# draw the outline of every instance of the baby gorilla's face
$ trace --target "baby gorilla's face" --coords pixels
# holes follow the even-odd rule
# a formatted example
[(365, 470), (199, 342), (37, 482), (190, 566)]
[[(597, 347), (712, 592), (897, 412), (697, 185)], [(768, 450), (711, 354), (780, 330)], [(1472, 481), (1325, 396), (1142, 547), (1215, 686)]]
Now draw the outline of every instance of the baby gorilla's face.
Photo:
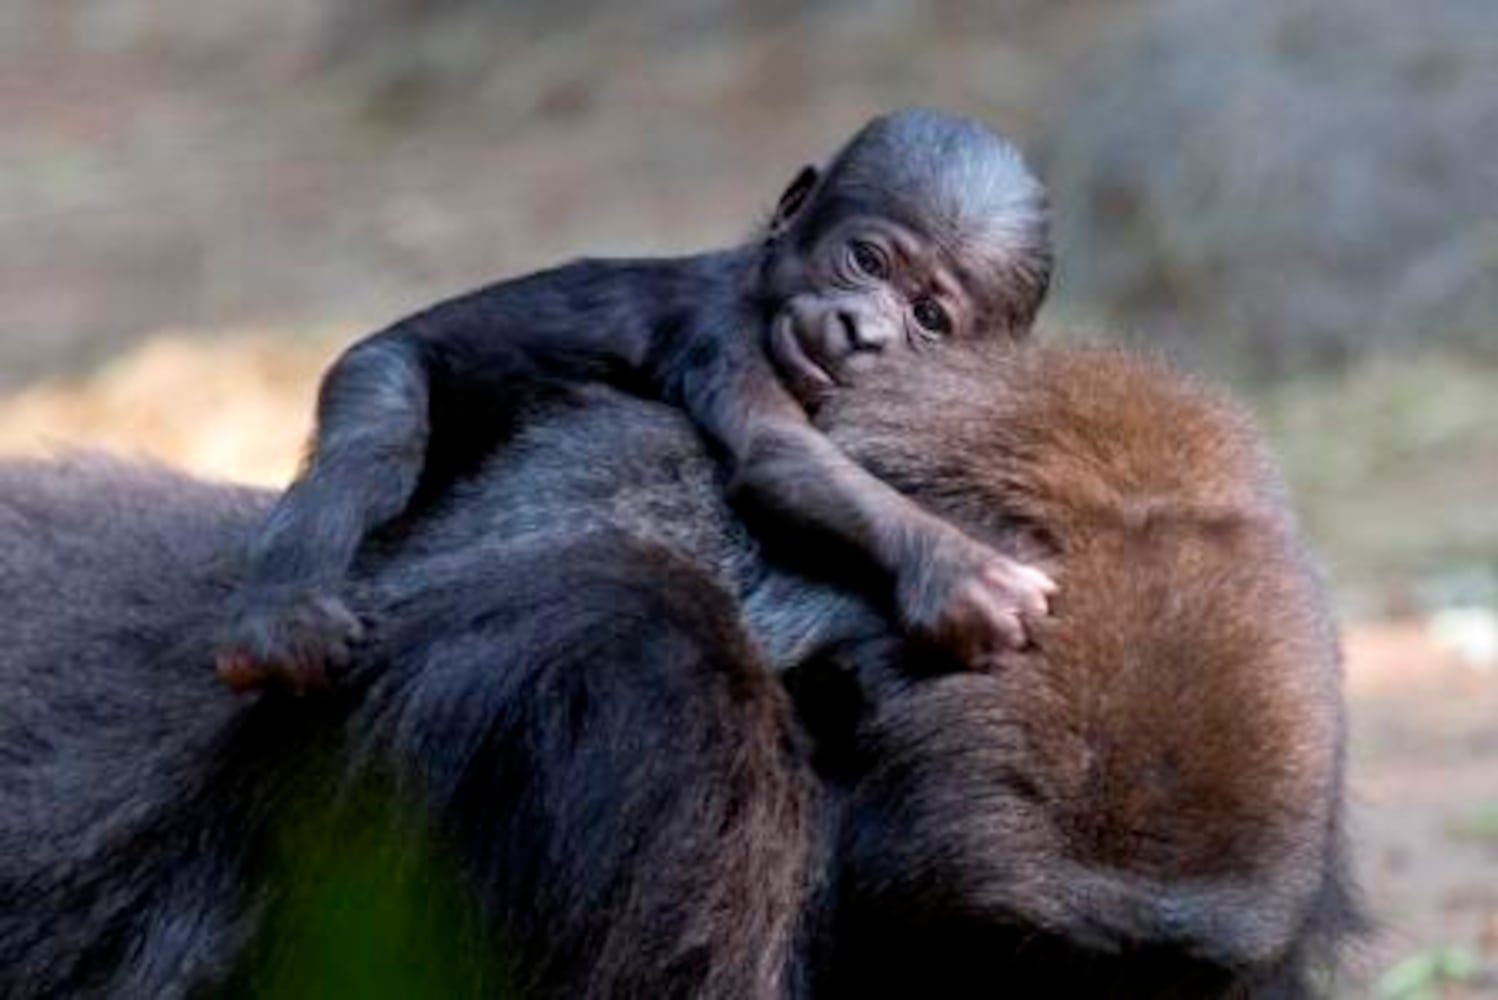
[(779, 291), (778, 308), (770, 323), (767, 347), (789, 389), (805, 403), (815, 402), (828, 390), (869, 367), (887, 364), (949, 338), (969, 336), (973, 322), (971, 297), (934, 242), (908, 227), (874, 215), (852, 215), (837, 222), (798, 252), (783, 250), (771, 269), (772, 283)]

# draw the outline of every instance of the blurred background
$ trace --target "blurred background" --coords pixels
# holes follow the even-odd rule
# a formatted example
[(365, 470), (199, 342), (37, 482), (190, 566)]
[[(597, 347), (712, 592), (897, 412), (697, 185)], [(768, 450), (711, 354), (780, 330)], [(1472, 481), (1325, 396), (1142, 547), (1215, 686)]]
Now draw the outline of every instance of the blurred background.
[(918, 103), (975, 114), (1019, 140), (1054, 193), (1060, 267), (1047, 336), (1122, 338), (1159, 349), (1237, 388), (1262, 415), (1347, 619), (1358, 851), (1380, 926), (1356, 961), (1351, 996), (1498, 996), (1498, 4), (1491, 0), (1257, 0), (907, 0), (729, 3), (718, 0), (637, 0), (629, 5), (546, 0), (5, 0), (0, 26), (0, 454), (41, 453), (79, 444), (155, 455), (205, 474), (278, 485), (289, 476), (308, 425), (315, 376), (343, 343), (449, 293), (579, 254), (678, 252), (726, 243), (749, 231), (802, 162), (823, 157), (873, 112)]

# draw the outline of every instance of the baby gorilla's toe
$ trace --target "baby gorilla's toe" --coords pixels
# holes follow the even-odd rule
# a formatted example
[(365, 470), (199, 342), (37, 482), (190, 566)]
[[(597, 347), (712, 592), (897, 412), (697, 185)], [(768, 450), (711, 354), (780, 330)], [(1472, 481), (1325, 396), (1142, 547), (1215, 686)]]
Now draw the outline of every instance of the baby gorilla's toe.
[(328, 687), (331, 673), (347, 666), (365, 633), (363, 624), (338, 597), (325, 594), (306, 594), (254, 605), (238, 619), (232, 636), (223, 645), (216, 659), (216, 673), (221, 682), (235, 691), (278, 689), (296, 696)]
[(267, 673), (263, 665), (258, 662), (244, 650), (222, 650), (215, 659), (215, 670), (218, 680), (235, 692), (245, 692), (255, 690), (262, 686), (267, 680)]

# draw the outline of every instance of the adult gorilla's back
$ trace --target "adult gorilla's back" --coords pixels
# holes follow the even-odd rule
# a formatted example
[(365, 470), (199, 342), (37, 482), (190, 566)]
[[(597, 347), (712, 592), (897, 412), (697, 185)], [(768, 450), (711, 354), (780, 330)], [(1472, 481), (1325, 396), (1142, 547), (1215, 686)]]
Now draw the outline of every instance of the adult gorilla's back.
[[(770, 995), (778, 990), (798, 914), (809, 832), (804, 818), (810, 778), (792, 753), (788, 710), (780, 686), (749, 647), (729, 597), (681, 557), (600, 522), (564, 539), (566, 498), (553, 492), (550, 516), (522, 525), (551, 483), (553, 456), (524, 457), (427, 522), (398, 551), (372, 557), (361, 602), (382, 624), (374, 675), (366, 692), (304, 704), (269, 698), (258, 703), (232, 697), (205, 671), (204, 648), (234, 587), (238, 551), (266, 511), (268, 494), (200, 484), (154, 468), (91, 459), (0, 466), (0, 597), (13, 612), (0, 627), (0, 992), (7, 996), (179, 996), (222, 981), (258, 927), (266, 901), (262, 881), (284, 810), (313, 806), (301, 794), (307, 766), (323, 774), (327, 731), (343, 728), (349, 761), (393, 763), (405, 785), (425, 796), (503, 930), (517, 971), (539, 993), (572, 996)], [(681, 450), (696, 452), (674, 422), (644, 411), (617, 425), (637, 445), (669, 422)], [(487, 516), (518, 518), (507, 541), (488, 533)]]
[[(498, 461), (384, 539), (360, 566), (360, 605), (379, 625), (363, 688), (327, 703), (241, 702), (214, 686), (206, 655), (241, 542), (266, 507), (266, 496), (96, 461), (0, 470), (0, 676), (0, 984), (8, 995), (176, 994), (219, 981), (258, 922), (264, 836), (322, 734), (343, 733), (343, 761), (388, 763), (424, 801), (514, 957), (521, 983), (550, 996), (757, 996), (926, 990), (1135, 996), (1304, 991), (1346, 916), (1340, 840), (1340, 723), (1334, 639), (1252, 432), (1206, 392), (1107, 352), (1038, 351), (1017, 357), (953, 352), (892, 383), (851, 390), (827, 409), (827, 426), (865, 462), (995, 543), (1053, 560), (1066, 590), (1037, 647), (996, 675), (931, 674), (930, 653), (905, 647), (864, 602), (776, 568), (727, 511), (713, 465), (676, 413), (600, 390), (540, 399)], [(812, 733), (797, 726), (773, 670), (799, 665), (815, 696)]]

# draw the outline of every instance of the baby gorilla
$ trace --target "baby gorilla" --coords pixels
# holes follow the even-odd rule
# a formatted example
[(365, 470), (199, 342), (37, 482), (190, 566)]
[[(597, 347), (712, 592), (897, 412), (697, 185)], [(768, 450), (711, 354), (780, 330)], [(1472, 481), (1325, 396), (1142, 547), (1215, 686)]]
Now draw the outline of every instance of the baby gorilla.
[(872, 120), (822, 170), (807, 166), (789, 186), (764, 232), (740, 248), (681, 258), (583, 261), (486, 287), (426, 310), (356, 344), (333, 366), (321, 385), (315, 442), (304, 471), (283, 495), (251, 547), (250, 583), (238, 597), (217, 661), (219, 677), (236, 689), (272, 683), (298, 692), (326, 681), (326, 669), (343, 663), (362, 628), (339, 595), (362, 541), (413, 507), (413, 497), (436, 495), (492, 447), (501, 430), (506, 389), (525, 379), (605, 379), (680, 406), (725, 455), (735, 497), (865, 558), (888, 584), (902, 626), (946, 647), (965, 664), (983, 667), (1001, 650), (1025, 644), (1025, 619), (1045, 614), (1053, 584), (1043, 573), (989, 549), (872, 477), (810, 426), (806, 412), (840, 379), (947, 339), (1026, 335), (1048, 287), (1051, 262), (1045, 194), (1010, 144), (974, 120), (910, 109)]

